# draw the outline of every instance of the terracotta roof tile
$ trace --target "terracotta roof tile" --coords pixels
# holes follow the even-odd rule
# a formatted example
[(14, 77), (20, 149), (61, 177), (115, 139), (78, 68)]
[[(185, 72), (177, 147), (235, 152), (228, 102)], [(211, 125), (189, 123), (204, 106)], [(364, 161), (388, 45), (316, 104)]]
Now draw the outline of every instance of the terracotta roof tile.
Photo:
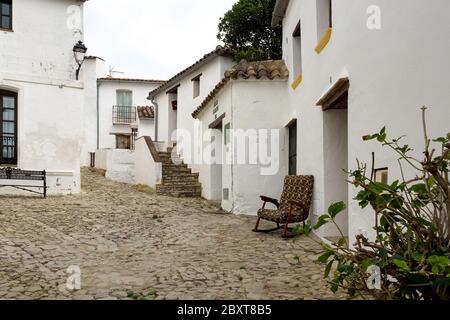
[(289, 72), (283, 60), (273, 60), (250, 62), (244, 60), (232, 68), (226, 71), (224, 77), (221, 82), (219, 82), (202, 103), (192, 114), (195, 119), (199, 114), (214, 98), (225, 86), (230, 80), (242, 79), (247, 80), (251, 78), (261, 80), (265, 79), (272, 80), (276, 79), (287, 80), (289, 76)]
[(154, 119), (155, 115), (154, 112), (154, 108), (149, 106), (138, 106), (137, 108), (137, 112), (140, 119)]

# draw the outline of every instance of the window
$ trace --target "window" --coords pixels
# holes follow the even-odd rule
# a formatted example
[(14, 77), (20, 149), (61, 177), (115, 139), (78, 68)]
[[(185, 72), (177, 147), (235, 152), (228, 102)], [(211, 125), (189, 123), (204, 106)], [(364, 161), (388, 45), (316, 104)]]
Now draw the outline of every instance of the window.
[(200, 94), (200, 79), (202, 75), (199, 75), (192, 79), (193, 85), (193, 98), (197, 98)]
[(299, 22), (295, 29), (293, 33), (293, 62), (294, 76), (297, 77), (301, 75), (302, 73), (302, 53), (301, 32), (301, 23)]
[(116, 106), (113, 107), (113, 123), (121, 123), (128, 124), (133, 123), (136, 119), (136, 109), (133, 105), (133, 92), (129, 90), (116, 90)]
[(8, 30), (12, 30), (12, 0), (0, 0), (0, 28), (3, 29)]
[(332, 0), (317, 0), (317, 28), (318, 40), (320, 40), (327, 30), (333, 26), (332, 23)]
[(229, 123), (224, 126), (224, 144), (227, 145), (231, 142), (231, 124)]
[(384, 168), (380, 169), (376, 169), (375, 172), (375, 182), (383, 183), (384, 184), (388, 184), (388, 168)]
[(116, 94), (117, 100), (116, 99), (117, 106), (124, 107), (130, 107), (133, 105), (132, 96), (132, 91), (128, 90), (117, 90)]
[(0, 158), (0, 164), (8, 164), (13, 165), (17, 164), (17, 94), (13, 92), (3, 91), (0, 90)]

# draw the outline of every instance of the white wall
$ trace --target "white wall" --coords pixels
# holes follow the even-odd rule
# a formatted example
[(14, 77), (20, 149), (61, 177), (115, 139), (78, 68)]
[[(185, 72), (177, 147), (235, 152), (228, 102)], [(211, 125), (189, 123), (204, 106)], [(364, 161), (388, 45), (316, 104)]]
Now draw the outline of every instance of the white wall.
[(136, 140), (135, 161), (135, 180), (136, 184), (140, 184), (149, 186), (156, 189), (156, 185), (161, 183), (162, 179), (162, 163), (155, 162), (150, 151), (148, 146), (144, 138), (140, 138)]
[[(274, 135), (279, 135), (279, 145), (277, 150), (270, 150), (270, 155), (278, 158), (278, 164), (274, 168), (273, 174), (263, 175), (260, 169), (269, 167), (260, 163), (256, 164), (238, 164), (235, 152), (233, 164), (226, 164), (222, 166), (222, 188), (229, 189), (230, 199), (222, 201), (222, 207), (226, 210), (238, 214), (256, 215), (262, 204), (259, 196), (263, 195), (280, 198), (282, 191), (284, 179), (288, 172), (288, 131), (285, 127), (290, 120), (286, 111), (287, 99), (285, 92), (286, 81), (276, 80), (237, 80), (228, 84), (216, 98), (220, 110), (215, 115), (220, 116), (225, 112), (226, 116), (222, 123), (223, 127), (230, 122), (233, 130), (246, 130), (275, 129), (279, 131)], [(200, 179), (203, 186), (203, 196), (208, 199), (217, 200), (217, 193), (214, 189), (214, 166), (202, 165), (200, 169)], [(214, 100), (199, 116), (202, 123), (203, 132), (207, 130), (209, 125), (216, 119), (213, 113)], [(237, 149), (237, 139), (227, 146), (223, 146), (222, 153), (230, 152)], [(258, 142), (262, 143), (262, 137), (259, 132), (255, 132)], [(247, 158), (252, 150), (247, 146)], [(249, 136), (253, 135), (249, 132)]]
[(90, 166), (90, 153), (97, 151), (97, 78), (105, 76), (106, 72), (106, 64), (102, 59), (96, 58), (90, 58), (85, 60), (83, 67), (85, 89), (84, 96), (84, 113), (83, 117), (84, 137), (81, 154), (81, 162), (82, 166)]
[[(371, 152), (376, 152), (376, 167), (389, 167), (390, 181), (400, 178), (395, 156), (375, 143), (362, 142), (362, 136), (378, 131), (385, 125), (390, 135), (394, 137), (406, 134), (410, 145), (414, 148), (419, 158), (423, 145), (419, 109), (423, 105), (430, 105), (429, 120), (430, 136), (439, 136), (449, 131), (450, 110), (447, 104), (450, 100), (449, 81), (443, 76), (450, 73), (450, 62), (448, 58), (450, 42), (446, 41), (450, 24), (447, 13), (450, 9), (450, 2), (446, 0), (425, 1), (419, 0), (376, 1), (366, 0), (333, 1), (333, 32), (330, 42), (319, 55), (314, 51), (317, 41), (316, 1), (312, 0), (291, 1), (284, 22), (283, 50), (286, 62), (292, 71), (292, 33), (300, 18), (302, 23), (303, 81), (296, 90), (288, 87), (290, 106), (297, 108), (298, 120), (299, 150), (298, 167), (299, 173), (313, 174), (316, 179), (314, 210), (316, 216), (322, 214), (330, 204), (325, 201), (323, 138), (323, 111), (314, 105), (339, 77), (348, 76), (350, 80), (348, 120), (349, 149), (348, 153), (349, 169), (356, 168), (356, 157), (365, 162), (370, 163)], [(362, 211), (353, 199), (357, 191), (349, 186), (349, 234), (352, 239), (358, 233), (370, 232), (374, 223), (372, 210)], [(370, 5), (377, 5), (381, 8), (382, 30), (369, 30), (366, 26), (368, 16), (366, 12)], [(291, 74), (291, 83), (296, 75)]]
[[(159, 111), (158, 140), (164, 142), (170, 142), (172, 137), (173, 130), (179, 128), (185, 129), (193, 134), (194, 130), (193, 119), (191, 114), (201, 103), (223, 77), (225, 71), (235, 64), (230, 58), (224, 57), (217, 57), (198, 70), (187, 74), (180, 80), (178, 90), (178, 110), (175, 116), (170, 103), (170, 97), (164, 92), (160, 93), (155, 99), (159, 107)], [(200, 95), (194, 99), (193, 90), (193, 82), (190, 80), (202, 73), (200, 81)], [(199, 169), (194, 165), (190, 166), (195, 172)], [(192, 162), (186, 157), (185, 161), (189, 164)], [(176, 119), (176, 126), (175, 126), (172, 119)]]
[(80, 191), (80, 157), (83, 134), (82, 120), (84, 99), (83, 82), (75, 80), (76, 66), (72, 50), (75, 43), (83, 38), (83, 29), (71, 29), (67, 28), (68, 6), (75, 5), (82, 7), (82, 2), (71, 0), (55, 1), (51, 0), (24, 0), (13, 2), (13, 32), (0, 31), (0, 89), (18, 92), (18, 167), (24, 169), (47, 170), (52, 176), (49, 180), (49, 194), (59, 194), (76, 193)]
[(99, 80), (99, 95), (100, 117), (99, 115), (100, 123), (100, 142), (99, 149), (108, 148), (115, 148), (116, 144), (114, 135), (110, 133), (118, 133), (131, 134), (131, 125), (113, 125), (112, 117), (113, 111), (113, 106), (117, 105), (116, 90), (131, 90), (133, 93), (133, 106), (146, 106), (151, 105), (147, 99), (149, 91), (155, 90), (158, 84), (147, 83), (143, 82), (122, 81), (109, 81)]
[(138, 119), (138, 137), (142, 137), (146, 136), (151, 137), (153, 141), (154, 140), (155, 134), (155, 119)]
[(101, 169), (106, 171), (106, 178), (117, 182), (129, 184), (135, 184), (135, 152), (130, 150), (108, 149), (102, 149), (96, 151), (96, 168)]

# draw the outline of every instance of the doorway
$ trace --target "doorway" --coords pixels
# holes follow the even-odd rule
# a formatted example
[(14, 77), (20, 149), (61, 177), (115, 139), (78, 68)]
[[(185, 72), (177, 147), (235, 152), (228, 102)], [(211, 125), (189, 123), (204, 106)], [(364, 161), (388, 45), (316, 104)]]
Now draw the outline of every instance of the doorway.
[[(323, 109), (323, 142), (324, 164), (324, 205), (326, 209), (333, 203), (344, 201), (348, 208), (349, 191), (349, 186), (347, 182), (348, 176), (348, 155), (349, 151), (348, 146), (348, 96), (349, 84), (348, 79), (340, 79), (325, 96), (320, 103)], [(349, 222), (348, 211), (345, 211), (338, 216), (336, 221), (344, 236), (348, 237)], [(327, 226), (323, 228), (323, 237), (333, 240), (342, 236), (336, 226)]]
[(17, 114), (17, 94), (18, 93), (0, 90), (0, 164), (13, 165), (17, 165), (17, 133), (18, 127)]
[(223, 130), (223, 120), (225, 117), (225, 114), (219, 117), (213, 122), (208, 126), (211, 131), (211, 159), (212, 161), (210, 167), (210, 182), (211, 190), (210, 199), (214, 201), (222, 201), (223, 179), (223, 161), (222, 157), (223, 151), (223, 143), (224, 139)]
[(288, 156), (289, 166), (289, 175), (297, 175), (297, 120), (293, 120), (288, 126), (289, 134), (289, 152)]

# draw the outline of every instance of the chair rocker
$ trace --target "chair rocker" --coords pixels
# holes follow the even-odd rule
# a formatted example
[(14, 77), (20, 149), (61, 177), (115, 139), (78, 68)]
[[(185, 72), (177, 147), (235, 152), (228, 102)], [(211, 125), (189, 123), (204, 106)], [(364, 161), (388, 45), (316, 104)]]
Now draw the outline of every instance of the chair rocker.
[[(283, 192), (280, 201), (266, 196), (261, 196), (261, 199), (264, 203), (262, 208), (258, 212), (258, 219), (253, 232), (260, 232), (267, 233), (279, 230), (284, 228), (283, 238), (288, 238), (292, 236), (288, 234), (290, 230), (289, 224), (300, 223), (304, 225), (309, 216), (313, 192), (314, 180), (314, 176), (289, 176), (285, 178)], [(259, 227), (261, 220), (264, 220), (276, 223), (277, 227), (269, 230), (260, 230)], [(275, 210), (265, 209), (268, 203), (275, 205), (277, 209)]]

